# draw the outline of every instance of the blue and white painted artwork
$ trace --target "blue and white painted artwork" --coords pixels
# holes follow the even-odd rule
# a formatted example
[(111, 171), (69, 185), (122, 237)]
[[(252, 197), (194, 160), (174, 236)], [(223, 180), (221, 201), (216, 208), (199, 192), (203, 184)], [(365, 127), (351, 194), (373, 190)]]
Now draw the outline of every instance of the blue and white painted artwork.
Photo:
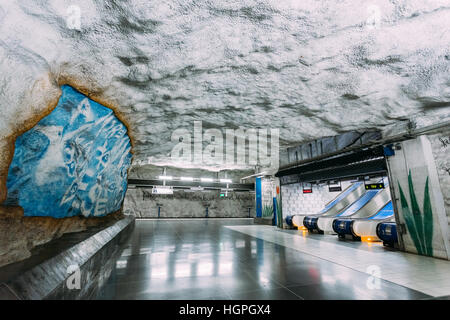
[(57, 107), (34, 127), (17, 138), (15, 145), (15, 153), (9, 169), (7, 184), (8, 192), (7, 205), (19, 205), (24, 208), (24, 216), (48, 216), (60, 218), (82, 215), (87, 217), (94, 216), (103, 216), (119, 210), (123, 201), (127, 187), (127, 171), (131, 163), (131, 146), (126, 127), (117, 119), (112, 110), (99, 104), (69, 86), (64, 85)]

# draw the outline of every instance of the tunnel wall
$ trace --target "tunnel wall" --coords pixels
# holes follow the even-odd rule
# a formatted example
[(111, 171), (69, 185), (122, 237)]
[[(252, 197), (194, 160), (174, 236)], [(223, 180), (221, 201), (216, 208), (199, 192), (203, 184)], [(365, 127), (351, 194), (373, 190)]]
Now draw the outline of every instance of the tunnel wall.
[(113, 111), (90, 99), (70, 86), (63, 85), (62, 94), (55, 109), (35, 126), (16, 139), (13, 159), (9, 169), (7, 183), (8, 194), (4, 205), (22, 206), (25, 216), (47, 216), (62, 218), (78, 215), (89, 216), (102, 216), (119, 210), (121, 206), (127, 186), (127, 173), (131, 160), (131, 146), (126, 127), (115, 117)]
[(401, 142), (395, 151), (395, 155), (388, 157), (388, 163), (391, 180), (395, 195), (397, 212), (397, 220), (406, 232), (399, 232), (405, 251), (446, 259), (449, 259), (448, 212), (448, 204), (446, 208), (443, 194), (448, 193), (447, 178), (443, 171), (441, 161), (447, 161), (449, 154), (449, 148), (438, 147), (439, 138), (442, 134), (428, 136), (423, 135), (414, 139)]
[[(443, 197), (447, 220), (450, 227), (450, 128), (439, 133), (428, 136), (430, 141), (433, 155), (435, 162), (437, 173), (438, 178)], [(449, 238), (450, 236), (450, 230), (449, 232)]]
[(255, 195), (252, 193), (229, 193), (227, 197), (219, 197), (219, 191), (203, 192), (186, 192), (183, 190), (174, 191), (174, 195), (155, 195), (151, 193), (151, 189), (135, 188), (137, 189), (128, 189), (125, 197), (123, 210), (124, 214), (131, 215), (143, 218), (158, 218), (158, 204), (162, 204), (160, 214), (160, 218), (202, 218), (206, 217), (206, 212), (205, 205), (208, 204), (208, 217), (215, 218), (248, 217), (248, 207), (253, 208), (249, 211), (254, 218), (255, 206)]
[(86, 218), (77, 216), (61, 219), (57, 219), (50, 217), (28, 217), (24, 216), (23, 211), (20, 207), (4, 207), (0, 206), (0, 267), (9, 264), (29, 258), (36, 247), (58, 238), (67, 233), (81, 232), (93, 227), (101, 227), (115, 221), (125, 218), (120, 211), (103, 217), (96, 217)]
[[(111, 224), (80, 242), (77, 243), (27, 270), (7, 279), (4, 283), (0, 283), (0, 300), (63, 300), (67, 299), (74, 300), (96, 298), (116, 266), (116, 258), (121, 254), (121, 246), (128, 238), (134, 228), (134, 219), (127, 217)], [(79, 288), (69, 286), (74, 284), (77, 274), (79, 278)]]
[[(42, 115), (37, 123), (16, 138), (7, 138), (12, 158), (8, 170), (6, 187), (0, 183), (0, 196), (7, 194), (6, 200), (0, 205), (0, 266), (22, 260), (30, 256), (33, 248), (59, 237), (65, 233), (82, 231), (92, 226), (99, 226), (108, 222), (106, 215), (114, 215), (114, 219), (122, 219), (121, 210), (127, 186), (127, 173), (131, 160), (131, 144), (127, 128), (116, 116), (113, 110), (100, 104), (68, 85), (62, 85), (59, 99), (52, 110)], [(2, 161), (7, 157), (3, 154)]]

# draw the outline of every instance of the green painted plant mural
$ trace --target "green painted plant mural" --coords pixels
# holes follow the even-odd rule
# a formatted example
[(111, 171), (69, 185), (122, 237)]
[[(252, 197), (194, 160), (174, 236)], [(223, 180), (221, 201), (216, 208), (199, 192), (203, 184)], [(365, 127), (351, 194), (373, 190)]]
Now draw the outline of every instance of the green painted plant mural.
[(282, 218), (283, 216), (282, 212), (281, 199), (281, 192), (278, 196), (277, 194), (276, 202), (277, 206), (276, 210), (277, 214), (277, 226), (280, 228), (282, 228), (283, 224)]
[(273, 205), (264, 205), (262, 211), (262, 217), (271, 217), (273, 214)]
[(423, 212), (420, 210), (415, 193), (410, 169), (408, 176), (408, 182), (411, 206), (409, 205), (402, 188), (399, 182), (398, 182), (400, 194), (400, 198), (401, 206), (406, 225), (415, 246), (417, 250), (418, 254), (432, 256), (433, 252), (432, 242), (433, 236), (433, 217), (429, 191), (429, 180), (427, 176), (425, 186), (424, 195)]

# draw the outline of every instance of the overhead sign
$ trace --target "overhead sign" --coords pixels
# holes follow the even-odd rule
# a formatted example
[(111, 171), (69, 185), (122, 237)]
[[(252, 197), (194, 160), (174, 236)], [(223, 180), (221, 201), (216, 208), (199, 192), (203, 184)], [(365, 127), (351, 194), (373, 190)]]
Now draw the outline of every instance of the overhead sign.
[(308, 183), (304, 183), (302, 184), (303, 194), (307, 194), (312, 193), (312, 184)]
[(171, 186), (156, 186), (152, 188), (152, 194), (173, 194), (173, 187)]
[(338, 192), (342, 191), (341, 181), (340, 180), (338, 181), (330, 181), (328, 182), (329, 192)]
[(384, 183), (373, 183), (369, 184), (365, 184), (365, 189), (367, 190), (371, 190), (384, 189), (385, 187)]

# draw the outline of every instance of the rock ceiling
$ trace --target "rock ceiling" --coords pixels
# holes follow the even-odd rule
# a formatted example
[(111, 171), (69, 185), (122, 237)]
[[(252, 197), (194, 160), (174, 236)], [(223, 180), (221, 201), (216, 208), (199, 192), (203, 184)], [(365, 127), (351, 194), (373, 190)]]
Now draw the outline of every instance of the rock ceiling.
[(134, 163), (170, 164), (169, 155), (174, 145), (170, 137), (175, 130), (184, 128), (193, 133), (194, 121), (202, 121), (203, 129), (214, 128), (221, 130), (243, 128), (279, 128), (281, 147), (349, 130), (383, 127), (396, 121), (433, 112), (448, 112), (450, 101), (450, 3), (446, 1), (393, 0), (372, 2), (353, 0), (339, 0), (191, 1), (76, 1), (72, 1), (14, 0), (0, 3), (0, 133), (0, 138), (20, 133), (24, 126), (43, 116), (59, 97), (61, 84), (68, 83), (107, 105), (111, 105), (128, 127), (134, 143)]

